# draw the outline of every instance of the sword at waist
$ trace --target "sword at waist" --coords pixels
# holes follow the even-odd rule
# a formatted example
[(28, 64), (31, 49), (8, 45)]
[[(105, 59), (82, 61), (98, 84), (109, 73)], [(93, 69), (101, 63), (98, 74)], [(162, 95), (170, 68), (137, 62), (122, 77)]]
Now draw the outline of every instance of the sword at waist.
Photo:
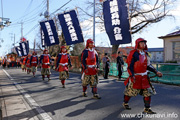
[(91, 68), (96, 67), (98, 66), (96, 65), (87, 65), (87, 67)]
[(147, 75), (148, 71), (147, 71), (143, 73), (135, 73), (135, 75), (139, 75), (143, 76)]

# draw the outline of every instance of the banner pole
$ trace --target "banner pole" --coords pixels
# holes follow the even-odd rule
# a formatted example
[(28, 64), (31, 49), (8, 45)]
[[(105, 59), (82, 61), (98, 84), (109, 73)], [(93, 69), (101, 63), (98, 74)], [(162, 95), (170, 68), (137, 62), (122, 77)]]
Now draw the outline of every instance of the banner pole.
[(95, 44), (95, 8), (96, 0), (94, 0), (94, 4), (93, 17), (93, 36), (94, 46)]
[[(130, 33), (132, 37), (131, 23), (131, 19), (129, 11), (129, 0), (127, 1), (128, 3), (127, 2), (128, 13), (129, 23), (130, 29)], [(131, 42), (131, 48), (132, 46), (132, 40)]]

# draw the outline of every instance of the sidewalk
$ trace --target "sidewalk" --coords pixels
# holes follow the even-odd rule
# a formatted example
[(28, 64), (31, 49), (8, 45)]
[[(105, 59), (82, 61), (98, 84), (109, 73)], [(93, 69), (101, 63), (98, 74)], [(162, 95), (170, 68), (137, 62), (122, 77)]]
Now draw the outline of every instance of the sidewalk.
[(2, 107), (1, 106), (2, 112), (2, 118), (0, 118), (0, 119), (5, 120), (39, 120), (34, 113), (21, 94), (14, 85), (13, 83), (14, 82), (10, 80), (1, 68), (0, 69), (0, 103)]

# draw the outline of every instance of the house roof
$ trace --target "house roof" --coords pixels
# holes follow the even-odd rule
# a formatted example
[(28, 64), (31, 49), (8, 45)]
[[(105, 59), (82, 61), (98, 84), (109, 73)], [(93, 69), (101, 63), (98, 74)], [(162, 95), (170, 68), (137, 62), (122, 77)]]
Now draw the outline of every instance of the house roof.
[(163, 52), (164, 50), (164, 48), (148, 48), (148, 51), (146, 52)]
[(180, 36), (180, 30), (177, 31), (172, 33), (166, 34), (168, 35), (157, 37), (161, 39), (170, 37), (179, 36)]

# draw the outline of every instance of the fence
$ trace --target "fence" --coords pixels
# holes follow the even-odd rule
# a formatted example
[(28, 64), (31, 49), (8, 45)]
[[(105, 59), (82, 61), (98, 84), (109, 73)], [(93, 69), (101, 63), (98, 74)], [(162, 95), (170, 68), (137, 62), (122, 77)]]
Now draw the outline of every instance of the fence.
[[(163, 63), (160, 63), (156, 64), (152, 64), (157, 70), (163, 73), (163, 77), (160, 78), (158, 77), (151, 78), (152, 81), (159, 82), (163, 83), (170, 84), (180, 85), (180, 64), (171, 64)], [(75, 71), (80, 72), (81, 70), (80, 58), (77, 56), (71, 56), (71, 60), (73, 67), (73, 71)], [(110, 62), (110, 70), (109, 75), (113, 76), (117, 76), (118, 74), (117, 68), (117, 64), (112, 62), (111, 64)], [(124, 71), (122, 75), (122, 78), (128, 78), (129, 75), (127, 71), (127, 65), (126, 62), (123, 68), (123, 72)], [(100, 70), (103, 71), (103, 65), (104, 64), (100, 63)], [(154, 76), (154, 73), (151, 73), (150, 76)]]
[[(165, 64), (152, 64), (157, 70), (163, 73), (163, 77), (160, 78), (158, 77), (151, 78), (152, 81), (164, 83), (169, 84), (180, 85), (180, 65), (176, 64), (167, 64), (163, 63)], [(110, 70), (109, 75), (116, 76), (118, 75), (117, 66), (117, 64), (115, 63), (111, 63), (110, 68)], [(128, 78), (129, 75), (127, 71), (127, 65), (126, 62), (123, 68), (123, 72), (124, 71), (122, 75), (122, 78)], [(100, 68), (102, 71), (103, 67), (102, 62), (100, 65)], [(154, 73), (151, 73), (150, 76), (154, 76)]]

